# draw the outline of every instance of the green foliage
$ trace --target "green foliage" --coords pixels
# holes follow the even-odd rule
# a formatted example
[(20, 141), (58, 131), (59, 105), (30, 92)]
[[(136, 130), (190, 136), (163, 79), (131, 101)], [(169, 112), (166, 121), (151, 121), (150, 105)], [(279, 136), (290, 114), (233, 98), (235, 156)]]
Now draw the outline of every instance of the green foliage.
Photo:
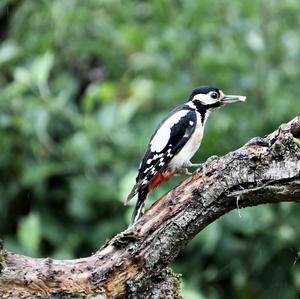
[[(146, 144), (156, 125), (167, 111), (182, 102), (192, 88), (200, 84), (216, 85), (226, 92), (247, 95), (248, 103), (225, 108), (214, 113), (209, 121), (201, 150), (194, 160), (201, 161), (214, 154), (223, 154), (240, 146), (250, 138), (270, 132), (280, 124), (299, 114), (300, 107), (298, 82), (299, 78), (300, 36), (299, 32), (300, 6), (298, 0), (270, 1), (207, 0), (203, 1), (162, 1), (78, 0), (28, 1), (5, 0), (0, 2), (0, 136), (1, 144), (0, 167), (0, 237), (4, 239), (6, 248), (30, 255), (69, 258), (89, 255), (115, 234), (125, 228), (132, 209), (123, 207), (123, 200), (133, 183), (136, 170)], [(262, 298), (295, 298), (300, 292), (299, 246), (300, 242), (299, 207), (295, 204), (282, 204), (275, 206), (262, 206), (241, 211), (241, 219), (235, 210), (206, 229), (182, 252), (174, 265), (175, 269), (183, 273), (186, 298), (235, 298), (239, 299)], [(153, 193), (150, 198), (156, 198), (176, 183), (176, 178)]]
[(21, 218), (18, 224), (17, 236), (21, 246), (23, 247), (26, 253), (31, 255), (35, 255), (37, 254), (40, 243), (41, 237), (41, 233), (40, 229), (41, 229), (40, 219), (38, 214), (30, 213), (30, 214)]

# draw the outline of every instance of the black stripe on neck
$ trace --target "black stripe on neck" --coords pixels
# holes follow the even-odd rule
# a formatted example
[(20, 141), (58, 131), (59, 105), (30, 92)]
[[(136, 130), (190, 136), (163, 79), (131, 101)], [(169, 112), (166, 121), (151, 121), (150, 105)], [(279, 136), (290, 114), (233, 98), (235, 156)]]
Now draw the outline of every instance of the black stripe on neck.
[(203, 105), (200, 101), (193, 101), (194, 106), (195, 104), (196, 110), (200, 113), (201, 117), (201, 120), (202, 124), (204, 123), (205, 119), (206, 112), (209, 110), (212, 110), (222, 106), (222, 104), (221, 102), (217, 102), (212, 104)]

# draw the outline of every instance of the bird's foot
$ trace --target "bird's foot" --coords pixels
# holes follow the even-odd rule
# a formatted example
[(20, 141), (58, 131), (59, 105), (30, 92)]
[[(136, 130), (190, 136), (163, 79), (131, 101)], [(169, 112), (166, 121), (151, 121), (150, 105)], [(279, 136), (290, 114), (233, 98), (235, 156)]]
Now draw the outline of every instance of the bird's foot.
[(186, 168), (189, 167), (198, 167), (202, 165), (202, 163), (200, 163), (194, 164), (189, 161), (187, 162), (182, 166)]
[(197, 163), (193, 164), (195, 163), (191, 163), (187, 166), (190, 167), (199, 167), (203, 164), (201, 163)]
[(177, 168), (176, 173), (177, 175), (181, 174), (182, 175), (192, 175), (192, 173), (188, 171), (189, 170), (185, 167), (181, 167), (183, 168)]
[(219, 157), (216, 155), (214, 155), (210, 157), (205, 161), (207, 162), (200, 164), (199, 163), (199, 167), (196, 172), (198, 173), (202, 173), (205, 176), (207, 172), (207, 170), (206, 165), (212, 162), (212, 161), (217, 159)]
[(209, 157), (206, 162), (206, 163), (210, 163), (215, 160), (219, 158), (220, 157), (216, 155), (212, 155), (214, 156)]

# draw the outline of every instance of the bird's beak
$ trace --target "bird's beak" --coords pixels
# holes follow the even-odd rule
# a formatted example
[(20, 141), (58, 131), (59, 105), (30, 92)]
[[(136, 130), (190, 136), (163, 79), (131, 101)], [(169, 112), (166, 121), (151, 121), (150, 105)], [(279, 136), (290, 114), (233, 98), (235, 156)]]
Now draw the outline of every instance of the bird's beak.
[(225, 104), (230, 103), (241, 102), (245, 102), (246, 100), (246, 96), (232, 95), (226, 95), (221, 99), (221, 103)]

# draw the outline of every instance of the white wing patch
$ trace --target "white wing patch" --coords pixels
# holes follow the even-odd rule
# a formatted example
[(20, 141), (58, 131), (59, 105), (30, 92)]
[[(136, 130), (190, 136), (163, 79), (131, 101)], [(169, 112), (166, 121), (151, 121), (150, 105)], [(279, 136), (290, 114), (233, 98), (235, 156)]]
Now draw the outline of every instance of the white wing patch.
[(150, 143), (150, 150), (153, 152), (161, 152), (165, 147), (168, 143), (169, 139), (170, 139), (171, 129), (175, 124), (179, 122), (182, 117), (186, 116), (189, 111), (190, 110), (182, 110), (177, 112), (165, 121), (162, 125), (158, 130), (153, 138)]

